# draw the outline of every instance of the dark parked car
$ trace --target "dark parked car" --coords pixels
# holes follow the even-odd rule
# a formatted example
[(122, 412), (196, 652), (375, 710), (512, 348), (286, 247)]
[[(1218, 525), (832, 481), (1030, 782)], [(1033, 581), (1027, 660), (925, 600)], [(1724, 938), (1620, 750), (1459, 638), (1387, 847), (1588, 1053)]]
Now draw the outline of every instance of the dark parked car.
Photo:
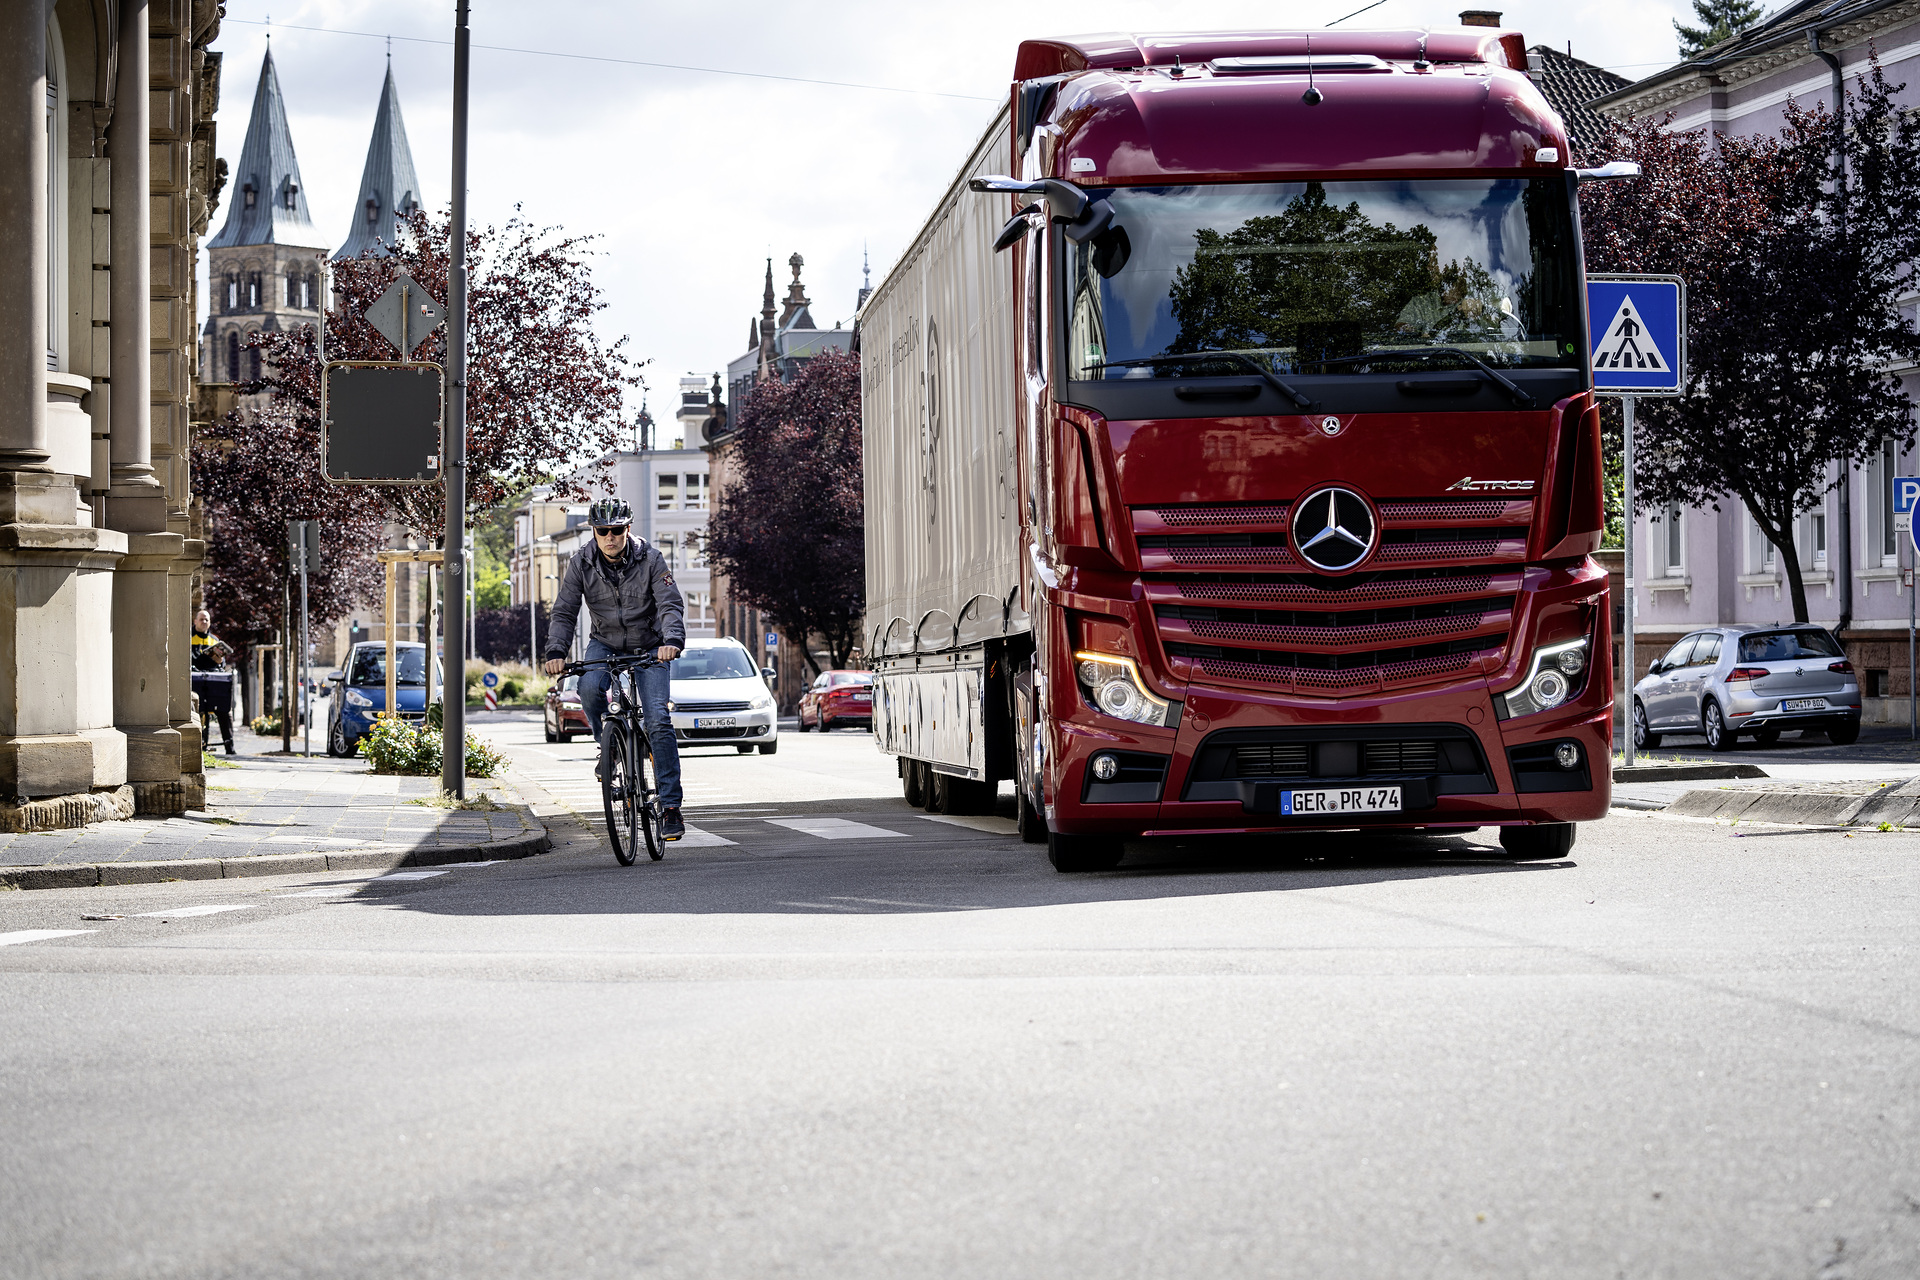
[(549, 686), (545, 699), (544, 718), (545, 740), (549, 743), (570, 743), (576, 734), (589, 734), (589, 728), (578, 691), (579, 676), (569, 675)]
[[(326, 746), (330, 755), (344, 757), (353, 755), (386, 702), (386, 647), (384, 642), (367, 642), (353, 645), (346, 668), (329, 673), (328, 679), (337, 691), (331, 702)], [(427, 703), (426, 648), (419, 642), (396, 644), (396, 698), (399, 714), (416, 728), (423, 720)]]
[(1648, 675), (1634, 686), (1632, 712), (1636, 748), (1657, 747), (1663, 733), (1703, 734), (1712, 750), (1737, 750), (1741, 734), (1751, 735), (1761, 746), (1771, 746), (1785, 729), (1822, 731), (1838, 746), (1857, 741), (1862, 711), (1861, 690), (1856, 673), (1832, 634), (1814, 625), (1779, 627), (1723, 626), (1690, 633), (1650, 666)]
[(871, 686), (873, 677), (871, 671), (831, 670), (820, 674), (801, 699), (798, 711), (798, 729), (804, 733), (816, 728), (824, 732), (839, 726), (854, 725), (870, 729), (872, 724)]

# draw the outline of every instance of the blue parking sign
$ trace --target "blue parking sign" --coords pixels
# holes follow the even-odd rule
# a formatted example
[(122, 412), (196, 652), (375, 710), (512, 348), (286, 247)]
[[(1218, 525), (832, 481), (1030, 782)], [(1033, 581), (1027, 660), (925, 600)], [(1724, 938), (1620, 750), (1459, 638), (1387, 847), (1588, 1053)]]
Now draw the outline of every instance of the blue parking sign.
[(1682, 394), (1685, 377), (1684, 281), (1676, 276), (1646, 275), (1589, 275), (1587, 285), (1589, 348), (1595, 390), (1603, 394), (1642, 396), (1672, 396)]
[(1912, 519), (1920, 499), (1920, 477), (1894, 477), (1893, 482), (1893, 504), (1895, 516), (1902, 515), (1907, 516), (1907, 531), (1915, 548), (1916, 560), (1920, 562), (1920, 531), (1916, 531)]

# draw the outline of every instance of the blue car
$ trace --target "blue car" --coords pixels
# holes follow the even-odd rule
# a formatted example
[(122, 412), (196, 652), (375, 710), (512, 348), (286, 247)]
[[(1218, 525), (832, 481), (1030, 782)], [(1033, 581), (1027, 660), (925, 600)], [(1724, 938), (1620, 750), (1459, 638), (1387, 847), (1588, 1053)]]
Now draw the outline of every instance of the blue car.
[[(354, 755), (362, 739), (369, 733), (377, 714), (386, 706), (386, 645), (382, 642), (357, 643), (351, 651), (346, 669), (329, 673), (328, 680), (336, 687), (329, 717), (327, 748), (329, 754), (340, 758)], [(427, 703), (426, 646), (417, 642), (395, 644), (397, 668), (396, 699), (401, 717), (417, 727), (424, 718)]]

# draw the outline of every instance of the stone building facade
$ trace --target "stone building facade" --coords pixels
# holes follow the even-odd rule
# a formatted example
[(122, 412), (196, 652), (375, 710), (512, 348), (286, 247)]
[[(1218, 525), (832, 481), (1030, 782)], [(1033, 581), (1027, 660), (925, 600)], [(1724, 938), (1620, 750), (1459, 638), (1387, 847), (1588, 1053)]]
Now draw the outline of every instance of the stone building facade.
[(199, 734), (191, 709), (189, 635), (202, 550), (190, 486), (189, 455), (196, 406), (195, 259), (220, 187), (212, 141), (221, 61), (207, 48), (219, 30), (218, 0), (21, 0), (0, 9), (0, 292), (0, 823), (15, 829), (64, 825), (131, 813), (170, 814), (205, 803)]
[[(1778, 134), (1789, 99), (1805, 107), (1833, 105), (1836, 76), (1850, 93), (1876, 55), (1890, 83), (1907, 85), (1901, 97), (1909, 109), (1920, 108), (1920, 3), (1910, 0), (1805, 0), (1780, 8), (1751, 28), (1687, 61), (1599, 97), (1588, 105), (1618, 117), (1671, 118), (1669, 127), (1724, 136)], [(1867, 465), (1828, 468), (1834, 486), (1815, 509), (1802, 514), (1794, 538), (1806, 581), (1810, 620), (1836, 629), (1862, 678), (1865, 721), (1906, 724), (1908, 707), (1908, 628), (1912, 588), (1902, 577), (1912, 563), (1912, 546), (1896, 527), (1891, 480), (1920, 469), (1920, 455), (1888, 442)], [(1718, 509), (1670, 507), (1640, 512), (1636, 522), (1636, 675), (1692, 630), (1715, 623), (1768, 623), (1792, 619), (1792, 606), (1779, 556), (1735, 498)], [(1920, 404), (1920, 368), (1892, 368), (1910, 397)], [(1911, 319), (1920, 322), (1920, 286), (1901, 303)]]

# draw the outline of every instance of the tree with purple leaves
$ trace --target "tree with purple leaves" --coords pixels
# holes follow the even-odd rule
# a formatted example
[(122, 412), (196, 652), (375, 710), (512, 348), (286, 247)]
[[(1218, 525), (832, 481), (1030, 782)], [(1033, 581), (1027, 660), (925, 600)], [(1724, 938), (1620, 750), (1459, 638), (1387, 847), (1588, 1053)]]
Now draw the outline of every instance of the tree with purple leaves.
[(1635, 477), (1641, 503), (1705, 507), (1737, 499), (1781, 555), (1796, 621), (1809, 619), (1802, 565), (1793, 540), (1797, 517), (1819, 504), (1851, 466), (1867, 461), (1889, 438), (1905, 448), (1914, 440), (1913, 409), (1890, 366), (1920, 360), (1920, 333), (1903, 317), (1898, 300), (1913, 288), (1911, 264), (1920, 260), (1920, 120), (1899, 106), (1876, 63), (1844, 105), (1844, 131), (1832, 114), (1787, 103), (1787, 119), (1778, 137), (1710, 139), (1645, 119), (1624, 123), (1605, 157), (1639, 161), (1643, 179), (1583, 186), (1581, 196), (1587, 266), (1593, 272), (1672, 273), (1687, 281), (1688, 359), (1686, 394), (1673, 399), (1643, 401), (1637, 416)]
[(865, 601), (864, 523), (858, 358), (845, 352), (829, 351), (812, 359), (790, 383), (769, 380), (754, 387), (739, 410), (734, 475), (719, 497), (707, 531), (707, 559), (725, 575), (735, 595), (767, 615), (776, 627), (799, 645), (816, 675), (822, 668), (813, 655), (811, 638), (818, 637), (834, 667), (846, 666), (859, 644)]
[[(626, 338), (603, 344), (591, 321), (607, 305), (590, 272), (590, 237), (563, 237), (517, 219), (469, 232), (468, 525), (534, 483), (551, 485), (556, 498), (584, 500), (607, 468), (596, 461), (633, 443), (633, 425), (622, 417), (627, 396), (645, 392), (638, 366), (626, 355)], [(331, 575), (339, 574), (345, 593), (325, 592), (313, 602), (314, 625), (327, 626), (379, 581), (375, 558), (383, 522), (390, 518), (439, 542), (445, 502), (441, 487), (332, 486), (321, 477), (318, 431), (320, 362), (315, 329), (307, 324), (287, 331), (255, 333), (249, 343), (261, 351), (261, 378), (236, 387), (241, 394), (269, 393), (268, 411), (232, 413), (197, 442), (194, 456), (208, 515), (209, 593), (221, 633), (257, 637), (276, 625), (285, 567), (283, 522), (301, 517), (321, 520)], [(416, 210), (402, 219), (391, 252), (334, 263), (335, 306), (327, 318), (327, 358), (384, 361), (402, 358), (363, 315), (402, 269), (434, 299), (445, 302), (451, 225)], [(410, 358), (445, 364), (447, 334), (443, 326), (424, 339)]]

